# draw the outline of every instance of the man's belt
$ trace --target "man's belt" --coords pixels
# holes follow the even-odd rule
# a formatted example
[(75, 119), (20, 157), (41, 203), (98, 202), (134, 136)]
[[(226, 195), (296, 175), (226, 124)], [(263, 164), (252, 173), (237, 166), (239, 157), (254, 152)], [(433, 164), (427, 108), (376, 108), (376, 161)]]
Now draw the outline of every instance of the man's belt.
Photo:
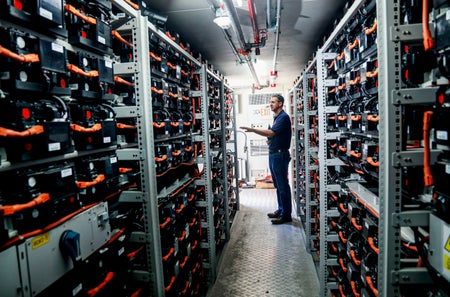
[(288, 152), (290, 150), (288, 149), (278, 149), (274, 150), (269, 150), (269, 154), (278, 153), (284, 152)]

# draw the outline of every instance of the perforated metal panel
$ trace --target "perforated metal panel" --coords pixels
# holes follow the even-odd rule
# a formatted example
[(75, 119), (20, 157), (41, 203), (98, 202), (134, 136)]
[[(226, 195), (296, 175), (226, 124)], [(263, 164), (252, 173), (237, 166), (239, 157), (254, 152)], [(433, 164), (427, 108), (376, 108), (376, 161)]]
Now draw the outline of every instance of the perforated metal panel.
[(279, 93), (264, 93), (262, 94), (249, 94), (248, 100), (248, 104), (251, 105), (260, 105), (269, 104), (270, 100), (273, 95), (282, 95)]

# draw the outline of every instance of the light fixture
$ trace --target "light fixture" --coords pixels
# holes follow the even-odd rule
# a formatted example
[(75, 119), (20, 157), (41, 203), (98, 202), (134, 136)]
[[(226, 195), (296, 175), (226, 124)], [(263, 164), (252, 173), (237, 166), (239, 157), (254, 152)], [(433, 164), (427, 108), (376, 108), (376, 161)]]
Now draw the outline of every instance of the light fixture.
[(230, 29), (232, 25), (232, 23), (231, 19), (226, 12), (223, 6), (216, 8), (215, 15), (214, 23), (215, 23), (221, 28), (225, 30), (228, 29)]

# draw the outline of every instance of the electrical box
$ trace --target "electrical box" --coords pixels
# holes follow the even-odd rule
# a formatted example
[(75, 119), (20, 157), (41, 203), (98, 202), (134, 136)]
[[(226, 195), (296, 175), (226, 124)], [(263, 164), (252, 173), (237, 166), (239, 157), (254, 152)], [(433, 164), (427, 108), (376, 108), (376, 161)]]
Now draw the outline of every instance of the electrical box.
[(0, 266), (0, 291), (2, 297), (20, 297), (29, 295), (29, 288), (22, 286), (22, 282), (26, 282), (28, 276), (21, 265), (24, 265), (26, 261), (23, 256), (24, 245), (22, 244), (17, 246), (13, 246), (5, 250), (0, 253), (0, 263), (2, 263)]
[(430, 264), (448, 281), (450, 281), (450, 224), (448, 224), (436, 216), (432, 214), (430, 216), (430, 237), (429, 260)]
[[(70, 220), (51, 230), (34, 237), (27, 239), (25, 243), (26, 256), (28, 260), (28, 273), (33, 276), (30, 280), (29, 286), (31, 291), (31, 296), (35, 296), (47, 287), (72, 269), (75, 263), (84, 260), (105, 244), (110, 239), (111, 233), (108, 217), (108, 210), (107, 203), (103, 202), (81, 213)], [(76, 236), (72, 236), (69, 240), (68, 232)]]

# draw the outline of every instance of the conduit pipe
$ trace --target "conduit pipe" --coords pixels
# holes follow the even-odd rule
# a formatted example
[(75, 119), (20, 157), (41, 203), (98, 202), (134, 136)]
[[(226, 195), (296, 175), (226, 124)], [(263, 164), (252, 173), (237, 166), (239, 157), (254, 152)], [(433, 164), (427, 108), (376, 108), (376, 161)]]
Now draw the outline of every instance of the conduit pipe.
[(232, 27), (237, 37), (240, 46), (242, 50), (242, 51), (246, 52), (249, 50), (246, 43), (241, 27), (237, 14), (236, 10), (232, 2), (232, 0), (223, 0), (223, 3), (230, 17), (232, 23)]
[[(245, 53), (249, 51), (249, 47), (248, 49), (247, 46), (241, 27), (240, 23), (238, 19), (237, 13), (234, 6), (232, 2), (232, 0), (223, 0), (224, 5), (229, 14), (232, 23), (232, 27), (237, 37), (240, 46), (242, 51)], [(257, 87), (261, 87), (258, 77), (254, 68), (253, 63), (251, 59), (248, 55), (249, 54), (244, 54), (244, 58), (254, 79), (256, 83)]]
[(276, 23), (275, 40), (273, 61), (273, 65), (272, 69), (275, 74), (276, 72), (276, 64), (279, 46), (280, 25), (281, 11), (281, 0), (277, 0), (277, 6)]
[(254, 42), (255, 44), (259, 44), (260, 42), (260, 38), (258, 26), (256, 17), (256, 13), (255, 9), (254, 2), (253, 0), (248, 0), (248, 7), (251, 21), (252, 25), (254, 38)]
[[(241, 57), (228, 31), (229, 30), (222, 29), (222, 31), (226, 40), (228, 43), (233, 53), (236, 57), (238, 59), (238, 63), (242, 64), (244, 62)], [(221, 9), (220, 8), (222, 4), (219, 0), (207, 0), (212, 9), (214, 14), (217, 9)]]
[(272, 2), (276, 1), (278, 0), (267, 0), (267, 4), (266, 13), (267, 16), (266, 21), (267, 30), (271, 32), (273, 32), (274, 31), (276, 27), (275, 28), (276, 22), (276, 18), (274, 22), (273, 20), (272, 7)]
[(236, 57), (237, 58), (239, 63), (241, 64), (244, 63), (244, 62), (241, 57), (235, 45), (232, 40), (230, 35), (228, 31), (223, 29), (222, 31), (223, 31), (225, 38), (229, 45), (233, 53)]

